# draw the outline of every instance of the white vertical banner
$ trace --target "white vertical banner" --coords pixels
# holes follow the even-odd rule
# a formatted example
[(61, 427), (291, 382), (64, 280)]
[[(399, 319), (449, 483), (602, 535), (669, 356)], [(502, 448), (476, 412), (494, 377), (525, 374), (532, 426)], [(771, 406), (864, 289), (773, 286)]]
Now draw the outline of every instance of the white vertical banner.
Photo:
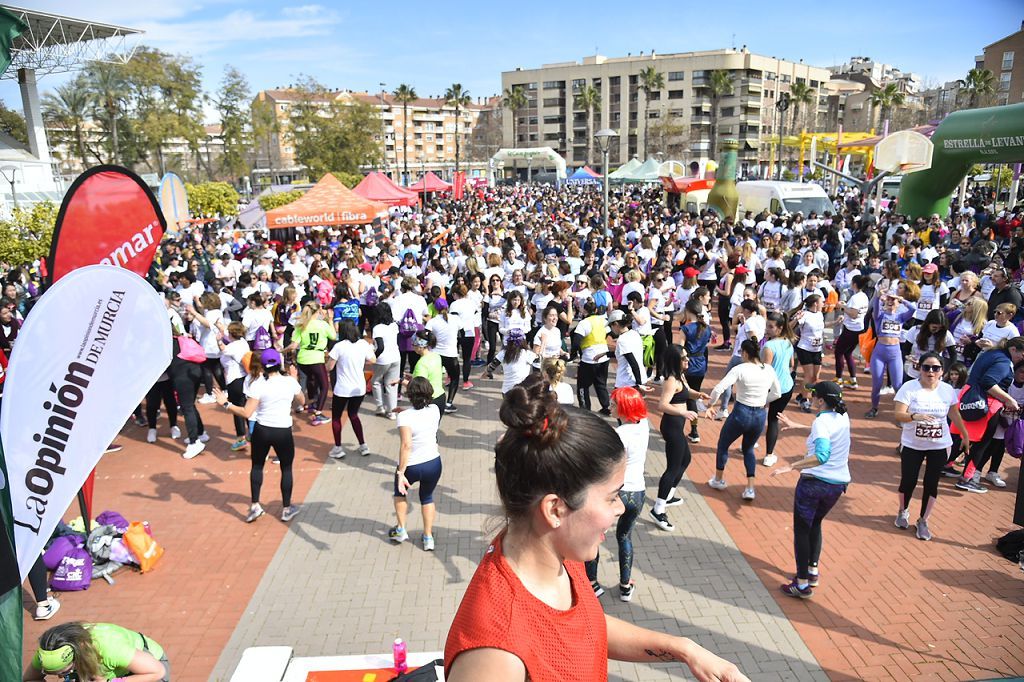
[(24, 579), (59, 521), (107, 447), (119, 433), (125, 421), (170, 362), (172, 350), (171, 329), (165, 305), (153, 288), (134, 272), (113, 266), (96, 265), (79, 268), (64, 276), (43, 295), (26, 318), (11, 356), (0, 415), (0, 432), (7, 464), (13, 515), (14, 532), (20, 575)]

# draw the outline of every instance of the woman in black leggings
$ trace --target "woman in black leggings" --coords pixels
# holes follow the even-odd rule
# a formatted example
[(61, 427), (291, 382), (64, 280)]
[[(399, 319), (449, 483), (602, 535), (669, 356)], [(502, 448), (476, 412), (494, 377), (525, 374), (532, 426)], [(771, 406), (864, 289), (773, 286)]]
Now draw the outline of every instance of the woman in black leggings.
[(186, 459), (191, 459), (202, 453), (209, 438), (196, 405), (197, 392), (202, 379), (202, 365), (179, 357), (180, 348), (177, 335), (173, 340), (172, 349), (172, 359), (168, 371), (174, 389), (177, 393), (178, 401), (187, 430), (188, 444), (182, 456)]
[(265, 513), (260, 503), (260, 494), (263, 481), (263, 471), (269, 451), (273, 449), (281, 467), (282, 521), (290, 521), (301, 509), (291, 502), (293, 482), (292, 467), (295, 455), (295, 449), (292, 428), (292, 405), (302, 406), (306, 401), (296, 377), (297, 372), (294, 366), (290, 367), (287, 374), (283, 373), (283, 363), (281, 355), (275, 348), (262, 351), (260, 358), (264, 369), (263, 376), (251, 382), (246, 392), (247, 400), (244, 408), (231, 404), (225, 392), (215, 389), (216, 402), (233, 415), (240, 416), (247, 420), (256, 415), (256, 424), (252, 432), (251, 451), (252, 468), (250, 473), (251, 507), (245, 521), (250, 524)]
[(174, 387), (166, 371), (150, 389), (146, 397), (145, 413), (148, 429), (146, 442), (155, 443), (158, 437), (157, 426), (158, 414), (162, 403), (166, 411), (170, 427), (170, 436), (175, 439), (180, 437), (180, 430), (177, 425), (178, 409), (174, 393)]
[[(662, 416), (660, 430), (665, 441), (666, 455), (666, 469), (659, 481), (658, 494), (650, 514), (655, 524), (667, 532), (675, 529), (667, 518), (666, 507), (681, 504), (682, 500), (673, 494), (691, 461), (691, 452), (684, 432), (687, 421), (695, 421), (699, 414), (686, 408), (687, 400), (691, 398), (691, 392), (683, 375), (690, 359), (681, 345), (671, 344), (665, 350), (664, 364), (667, 375), (663, 384), (660, 402)], [(697, 397), (707, 397), (697, 393)]]

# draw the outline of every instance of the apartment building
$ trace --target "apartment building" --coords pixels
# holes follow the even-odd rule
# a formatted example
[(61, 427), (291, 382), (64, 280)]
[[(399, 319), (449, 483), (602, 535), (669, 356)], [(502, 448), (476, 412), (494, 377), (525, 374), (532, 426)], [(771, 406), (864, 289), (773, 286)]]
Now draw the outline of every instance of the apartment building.
[(903, 93), (916, 93), (921, 89), (922, 79), (917, 73), (905, 72), (894, 66), (878, 62), (868, 57), (854, 56), (845, 64), (828, 67), (833, 77), (846, 78), (852, 76), (861, 76), (878, 84), (896, 83)]
[[(447, 172), (453, 169), (456, 155), (456, 110), (439, 97), (419, 98), (404, 105), (387, 92), (371, 93), (342, 90), (329, 93), (311, 103), (326, 106), (334, 102), (348, 103), (361, 102), (377, 109), (380, 117), (380, 133), (374, 137), (385, 145), (384, 170), (399, 179), (406, 156), (411, 176), (424, 171)], [(291, 117), (295, 106), (300, 103), (300, 94), (294, 89), (282, 88), (261, 91), (254, 97), (252, 110), (254, 129), (266, 132), (255, 139), (257, 174), (270, 173), (276, 182), (290, 182), (304, 176), (304, 170), (295, 158), (295, 148), (291, 133)], [(496, 106), (493, 98), (489, 100), (480, 99), (459, 110), (458, 132), (462, 164), (468, 167), (482, 165), (469, 162), (474, 157), (473, 134), (481, 112)], [(269, 126), (257, 120), (269, 110), (276, 125)], [(303, 96), (301, 102), (309, 101)]]
[(1021, 103), (1024, 99), (1024, 22), (1022, 22), (1020, 30), (985, 47), (982, 55), (976, 57), (976, 68), (987, 69), (993, 73), (997, 79), (995, 98), (995, 103), (1000, 105)]
[[(523, 88), (528, 104), (503, 119), (504, 147), (553, 147), (572, 165), (587, 163), (593, 132), (607, 127), (616, 130), (620, 136), (609, 152), (609, 165), (614, 168), (634, 156), (642, 158), (659, 153), (689, 161), (709, 156), (712, 101), (709, 88), (711, 71), (724, 70), (730, 72), (733, 91), (719, 100), (718, 138), (734, 138), (740, 140), (739, 161), (742, 173), (755, 172), (759, 163), (766, 163), (771, 155), (765, 140), (777, 132), (776, 98), (797, 82), (809, 85), (815, 93), (815, 103), (798, 112), (797, 126), (815, 130), (826, 106), (821, 86), (831, 77), (827, 69), (751, 53), (745, 48), (666, 54), (653, 53), (611, 58), (597, 55), (570, 62), (548, 64), (532, 69), (519, 68), (502, 73), (502, 89)], [(577, 105), (576, 96), (586, 85), (594, 85), (601, 94), (600, 106), (594, 113), (593, 130), (588, 130), (588, 112)], [(640, 72), (651, 66), (664, 76), (665, 87), (646, 96), (639, 86)], [(785, 130), (792, 132), (793, 110), (786, 113)], [(596, 167), (602, 162), (595, 148), (591, 160)]]

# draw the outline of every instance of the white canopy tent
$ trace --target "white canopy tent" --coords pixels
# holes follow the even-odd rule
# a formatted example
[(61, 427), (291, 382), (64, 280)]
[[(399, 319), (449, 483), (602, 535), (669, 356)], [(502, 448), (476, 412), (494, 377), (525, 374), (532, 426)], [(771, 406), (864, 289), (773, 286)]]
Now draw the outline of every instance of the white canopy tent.
[(556, 177), (558, 182), (566, 181), (566, 162), (555, 150), (549, 147), (538, 147), (536, 148), (521, 148), (501, 149), (491, 158), (492, 182), (494, 170), (500, 165), (507, 161), (513, 161), (521, 159), (532, 161), (532, 165), (539, 169), (545, 166), (554, 166), (556, 170)]

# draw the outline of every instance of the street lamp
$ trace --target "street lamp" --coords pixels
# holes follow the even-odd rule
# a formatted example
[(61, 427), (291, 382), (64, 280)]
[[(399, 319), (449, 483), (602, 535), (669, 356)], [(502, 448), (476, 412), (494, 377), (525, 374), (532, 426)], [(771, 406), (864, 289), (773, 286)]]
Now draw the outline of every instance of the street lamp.
[(602, 154), (603, 162), (602, 170), (603, 176), (603, 225), (607, 235), (609, 232), (609, 217), (608, 213), (609, 191), (609, 180), (608, 176), (609, 162), (609, 152), (611, 145), (613, 139), (620, 136), (615, 130), (606, 128), (598, 131), (593, 135)]
[(6, 181), (10, 183), (13, 204), (14, 208), (18, 208), (18, 200), (17, 200), (15, 187), (16, 181), (16, 174), (19, 169), (17, 166), (11, 165), (0, 167), (0, 171)]

